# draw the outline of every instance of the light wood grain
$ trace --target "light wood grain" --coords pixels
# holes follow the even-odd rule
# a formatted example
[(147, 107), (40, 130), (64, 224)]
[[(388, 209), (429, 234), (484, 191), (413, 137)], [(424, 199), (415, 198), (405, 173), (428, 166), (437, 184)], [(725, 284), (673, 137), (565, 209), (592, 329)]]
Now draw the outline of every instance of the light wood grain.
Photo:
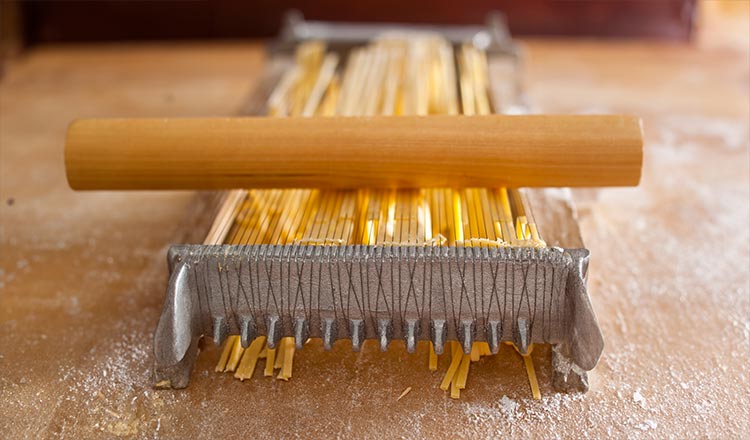
[[(592, 255), (589, 279), (590, 296), (607, 343), (601, 362), (591, 375), (592, 390), (584, 396), (552, 394), (548, 352), (533, 350), (543, 401), (531, 401), (522, 362), (508, 346), (505, 355), (474, 364), (462, 400), (453, 402), (439, 390), (440, 376), (427, 370), (427, 351), (408, 356), (402, 348), (383, 353), (371, 346), (356, 354), (345, 340), (330, 353), (309, 344), (295, 356), (294, 379), (282, 384), (259, 377), (242, 382), (212, 372), (220, 351), (209, 344), (200, 355), (189, 388), (178, 393), (151, 389), (152, 337), (163, 303), (167, 278), (166, 245), (201, 241), (207, 231), (183, 222), (186, 216), (208, 210), (186, 192), (73, 192), (67, 186), (61, 164), (65, 128), (74, 117), (233, 115), (244, 105), (264, 65), (262, 44), (214, 44), (38, 47), (12, 65), (0, 83), (0, 280), (0, 431), (5, 438), (140, 438), (232, 438), (251, 428), (258, 437), (528, 438), (737, 438), (750, 433), (747, 319), (750, 315), (748, 215), (749, 209), (747, 122), (750, 117), (747, 50), (705, 48), (648, 42), (553, 40), (526, 40), (526, 92), (536, 108), (546, 112), (578, 112), (599, 109), (643, 116), (646, 144), (642, 182), (637, 189), (572, 190), (579, 208), (581, 229)], [(573, 246), (574, 240), (553, 241), (545, 213), (534, 212), (550, 244)], [(398, 403), (395, 398), (408, 386), (413, 390)], [(748, 46), (747, 32), (739, 35), (743, 49)], [(447, 359), (440, 358), (439, 369), (445, 371)], [(578, 235), (558, 228), (565, 238)]]
[(556, 115), (492, 116), (442, 116), (267, 118), (109, 119), (77, 120), (68, 129), (65, 157), (69, 184), (73, 189), (196, 189), (317, 187), (326, 188), (368, 187), (474, 187), (521, 186), (538, 187), (569, 186), (584, 187), (636, 185), (640, 178), (642, 158), (641, 122), (637, 117), (620, 115)]

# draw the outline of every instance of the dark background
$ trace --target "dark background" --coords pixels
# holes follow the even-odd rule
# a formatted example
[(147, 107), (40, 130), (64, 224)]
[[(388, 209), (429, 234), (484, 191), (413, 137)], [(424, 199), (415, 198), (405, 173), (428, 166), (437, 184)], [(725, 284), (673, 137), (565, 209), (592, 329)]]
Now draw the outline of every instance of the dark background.
[(267, 37), (277, 35), (285, 10), (296, 9), (312, 20), (383, 22), (481, 24), (489, 11), (500, 10), (506, 14), (512, 35), (549, 35), (615, 37), (637, 37), (682, 40), (690, 40), (696, 9), (696, 0), (421, 0), (417, 1), (399, 0), (365, 1), (322, 0), (312, 1), (269, 0), (251, 1), (232, 0), (132, 1), (33, 1), (1, 0), (8, 11), (2, 20), (11, 20), (23, 45), (56, 42), (74, 42), (183, 39), (225, 39)]

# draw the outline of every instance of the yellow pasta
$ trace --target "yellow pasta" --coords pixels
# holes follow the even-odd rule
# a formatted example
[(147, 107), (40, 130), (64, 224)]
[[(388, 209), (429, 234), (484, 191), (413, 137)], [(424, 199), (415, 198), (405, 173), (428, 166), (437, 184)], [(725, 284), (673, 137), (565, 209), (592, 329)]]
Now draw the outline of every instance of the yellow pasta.
[[(221, 217), (227, 217), (208, 234), (212, 244), (254, 245), (265, 244), (332, 246), (347, 245), (390, 246), (541, 247), (545, 244), (523, 193), (514, 188), (424, 188), (391, 190), (359, 189), (355, 190), (279, 189), (239, 191), (232, 194), (238, 202)], [(295, 65), (284, 74), (268, 101), (269, 114), (277, 116), (390, 115), (463, 114), (487, 114), (491, 112), (486, 55), (480, 50), (466, 44), (455, 54), (450, 44), (434, 36), (407, 38), (386, 35), (369, 45), (352, 51), (345, 65), (320, 42), (304, 43), (298, 48)], [(215, 370), (231, 372), (240, 380), (251, 378), (259, 360), (265, 358), (264, 376), (286, 381), (292, 377), (296, 341), (291, 337), (282, 337), (276, 349), (267, 349), (264, 335), (255, 339), (243, 350), (238, 336), (229, 336)], [(450, 340), (445, 346), (451, 360), (439, 387), (455, 399), (466, 386), (471, 363), (492, 355), (487, 342), (475, 342), (469, 355), (464, 354), (459, 343)], [(540, 395), (531, 357), (523, 356), (534, 399)], [(427, 365), (430, 371), (437, 371), (439, 358), (430, 342)]]

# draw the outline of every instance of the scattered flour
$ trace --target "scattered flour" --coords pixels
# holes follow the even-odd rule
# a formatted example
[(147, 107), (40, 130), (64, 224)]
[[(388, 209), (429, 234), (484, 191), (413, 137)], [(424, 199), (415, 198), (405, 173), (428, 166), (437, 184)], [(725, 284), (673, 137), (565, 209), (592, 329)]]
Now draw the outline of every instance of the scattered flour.
[(636, 390), (633, 394), (633, 400), (641, 406), (641, 408), (645, 409), (646, 407), (646, 401), (645, 397), (641, 394), (640, 390)]
[(515, 401), (511, 399), (506, 396), (503, 396), (500, 401), (500, 405), (501, 409), (504, 413), (508, 415), (512, 415), (516, 413), (517, 409), (519, 408), (519, 404)]
[(656, 429), (658, 423), (652, 420), (648, 419), (643, 422), (643, 423), (636, 425), (636, 428), (642, 431), (646, 431)]

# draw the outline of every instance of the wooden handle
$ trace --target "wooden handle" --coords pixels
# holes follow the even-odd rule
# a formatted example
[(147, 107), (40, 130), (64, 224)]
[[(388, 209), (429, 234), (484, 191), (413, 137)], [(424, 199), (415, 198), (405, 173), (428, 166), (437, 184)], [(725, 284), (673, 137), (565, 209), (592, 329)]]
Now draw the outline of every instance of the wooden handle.
[(545, 187), (566, 186), (581, 187), (637, 185), (640, 179), (642, 160), (642, 132), (639, 118), (619, 115), (582, 116), (530, 115), (519, 116), (489, 115), (485, 116), (412, 116), (278, 118), (108, 119), (77, 120), (68, 129), (65, 156), (68, 180), (71, 188), (82, 190), (113, 189), (173, 189), (406, 187)]

